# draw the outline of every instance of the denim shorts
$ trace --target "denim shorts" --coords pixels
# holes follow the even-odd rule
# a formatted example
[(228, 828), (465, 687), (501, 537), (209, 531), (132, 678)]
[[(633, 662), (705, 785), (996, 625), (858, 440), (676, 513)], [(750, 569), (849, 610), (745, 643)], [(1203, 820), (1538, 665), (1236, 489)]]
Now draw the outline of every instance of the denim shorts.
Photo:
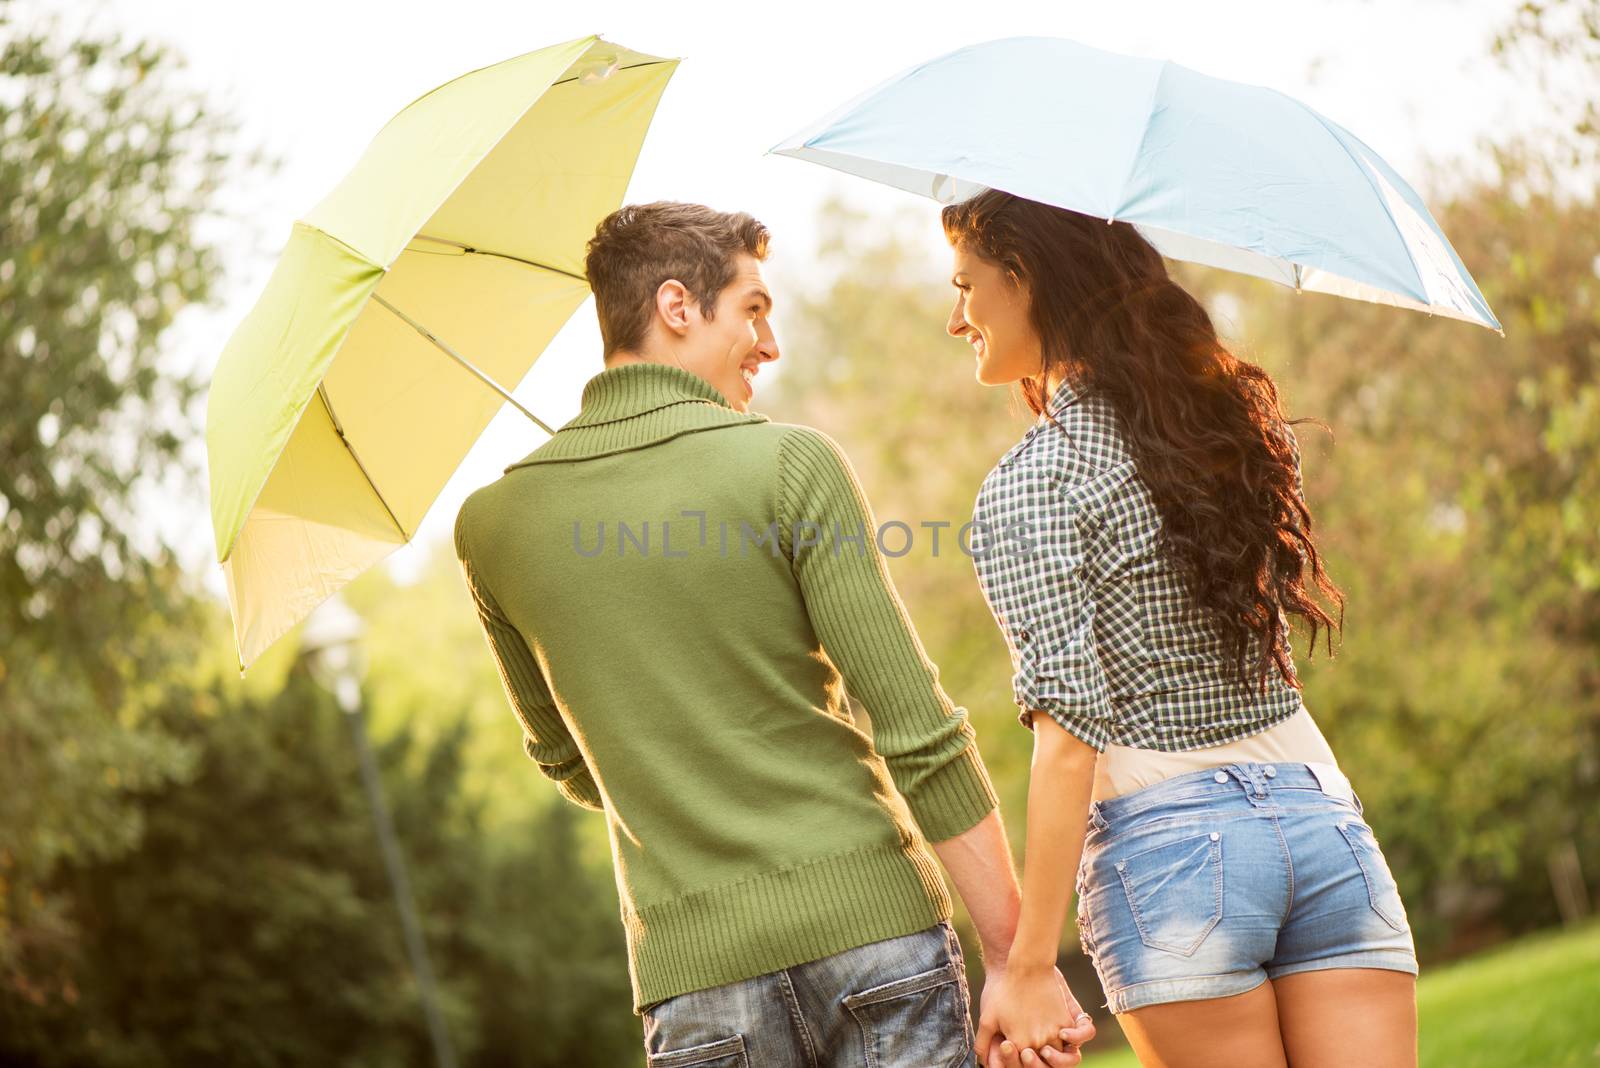
[(1418, 972), (1411, 930), (1398, 889), (1359, 799), (1341, 774), (1331, 773), (1326, 791), (1313, 767), (1304, 763), (1240, 762), (1174, 776), (1125, 794), (1091, 803), (1084, 855), (1077, 874), (1079, 942), (1099, 974), (1110, 1012), (1119, 1013), (1158, 1003), (1235, 995), (1282, 976), (1315, 969), (1358, 967)]
[(647, 1068), (976, 1068), (970, 999), (960, 942), (950, 922), (943, 921), (921, 931), (871, 943), (771, 973), (667, 998), (642, 1008)]

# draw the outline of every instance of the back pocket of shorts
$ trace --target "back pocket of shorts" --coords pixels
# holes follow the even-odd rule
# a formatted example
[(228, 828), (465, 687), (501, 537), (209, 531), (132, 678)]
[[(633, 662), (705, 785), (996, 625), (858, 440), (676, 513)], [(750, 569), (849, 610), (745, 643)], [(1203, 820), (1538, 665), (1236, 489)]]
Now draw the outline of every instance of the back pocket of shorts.
[(1222, 876), (1220, 832), (1208, 832), (1178, 839), (1125, 857), (1115, 865), (1142, 942), (1148, 947), (1191, 957), (1222, 916)]
[(1397, 886), (1370, 826), (1362, 820), (1341, 820), (1337, 826), (1350, 846), (1361, 869), (1372, 909), (1391, 927), (1398, 932), (1406, 930), (1406, 917)]
[(727, 1038), (710, 1043), (647, 1055), (647, 1068), (751, 1068), (743, 1035), (736, 1034)]
[(958, 967), (953, 961), (934, 969), (844, 996), (842, 1002), (861, 1027), (866, 1063), (877, 1068), (925, 1068), (965, 1064), (971, 1046), (969, 1007), (962, 995)]

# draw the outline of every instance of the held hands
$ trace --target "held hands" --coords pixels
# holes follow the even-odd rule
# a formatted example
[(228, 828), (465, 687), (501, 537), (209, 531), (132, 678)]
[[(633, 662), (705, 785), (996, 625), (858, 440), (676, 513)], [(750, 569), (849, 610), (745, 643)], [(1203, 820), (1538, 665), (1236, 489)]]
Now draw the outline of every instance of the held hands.
[(1047, 971), (1023, 968), (991, 968), (986, 974), (980, 1001), (980, 1021), (976, 1044), (977, 1057), (986, 1068), (1043, 1068), (1067, 1068), (1080, 1064), (1081, 1056), (1077, 1048), (1095, 1036), (1093, 1021), (1082, 1010), (1058, 968), (1051, 966)]

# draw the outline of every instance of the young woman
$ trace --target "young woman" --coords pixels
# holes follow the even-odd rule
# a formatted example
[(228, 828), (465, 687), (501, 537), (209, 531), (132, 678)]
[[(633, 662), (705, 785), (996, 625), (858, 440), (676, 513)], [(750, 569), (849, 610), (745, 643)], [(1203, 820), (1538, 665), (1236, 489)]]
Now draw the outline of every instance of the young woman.
[(1047, 1043), (1055, 1021), (1031, 977), (1051, 967), (1074, 886), (1080, 940), (1128, 1037), (1145, 1065), (1414, 1065), (1416, 956), (1404, 906), (1362, 806), (1303, 702), (1288, 641), (1290, 615), (1330, 638), (1343, 597), (1324, 572), (1301, 489), (1298, 449), (1268, 374), (1228, 353), (1202, 306), (1168, 276), (1161, 255), (1134, 229), (991, 190), (943, 211), (958, 293), (947, 331), (970, 342), (980, 383), (1017, 384), (1038, 421), (989, 473), (976, 500), (973, 551), (980, 584), (1012, 652), (1021, 722), (1034, 730), (1022, 911), (1007, 971), (980, 1020), (979, 1056), (992, 1036), (1021, 1051)]

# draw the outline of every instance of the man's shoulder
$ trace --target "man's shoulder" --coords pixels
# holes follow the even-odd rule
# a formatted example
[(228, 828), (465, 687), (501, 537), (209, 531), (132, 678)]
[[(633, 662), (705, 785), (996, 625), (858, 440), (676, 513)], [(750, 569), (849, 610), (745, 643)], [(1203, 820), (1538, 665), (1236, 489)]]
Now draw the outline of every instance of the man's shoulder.
[(519, 510), (518, 505), (527, 503), (537, 481), (536, 468), (509, 468), (493, 480), (470, 491), (458, 507), (454, 523), (455, 538), (458, 554), (464, 557), (468, 540), (480, 536), (488, 537), (492, 541), (494, 528), (502, 517), (510, 517)]
[(781, 454), (786, 456), (801, 453), (821, 454), (832, 453), (843, 459), (848, 460), (846, 452), (837, 439), (822, 429), (808, 424), (772, 422), (765, 424)]
[(458, 508), (453, 525), (455, 547), (458, 558), (465, 560), (468, 554), (471, 536), (479, 517), (486, 508), (490, 507), (494, 488), (504, 479), (503, 475), (493, 482), (478, 488), (469, 493)]

